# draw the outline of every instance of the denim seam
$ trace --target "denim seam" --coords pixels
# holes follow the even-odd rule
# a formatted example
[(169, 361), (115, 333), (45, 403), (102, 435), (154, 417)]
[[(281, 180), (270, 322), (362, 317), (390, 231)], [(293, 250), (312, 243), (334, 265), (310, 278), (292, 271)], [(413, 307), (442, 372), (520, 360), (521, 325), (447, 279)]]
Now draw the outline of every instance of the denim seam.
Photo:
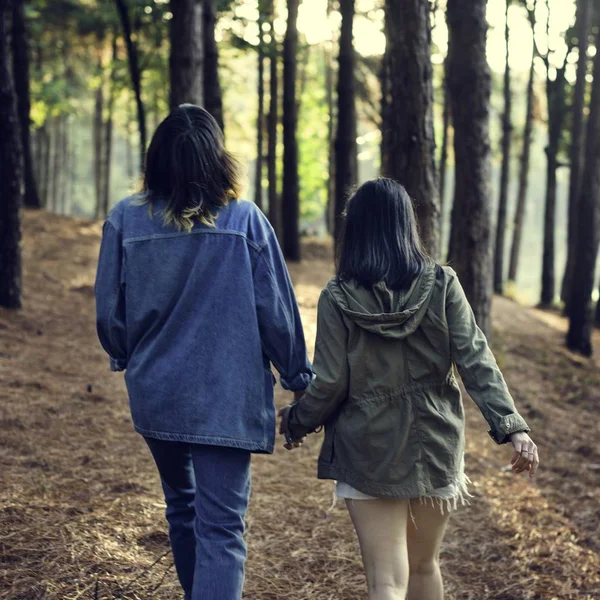
[(126, 245), (141, 242), (155, 240), (167, 239), (184, 237), (190, 235), (220, 235), (242, 237), (247, 243), (247, 244), (255, 249), (260, 251), (261, 247), (252, 240), (249, 239), (245, 233), (233, 230), (213, 230), (208, 229), (204, 230), (197, 230), (189, 232), (182, 232), (159, 234), (154, 234), (143, 236), (139, 236), (127, 239), (122, 242)]

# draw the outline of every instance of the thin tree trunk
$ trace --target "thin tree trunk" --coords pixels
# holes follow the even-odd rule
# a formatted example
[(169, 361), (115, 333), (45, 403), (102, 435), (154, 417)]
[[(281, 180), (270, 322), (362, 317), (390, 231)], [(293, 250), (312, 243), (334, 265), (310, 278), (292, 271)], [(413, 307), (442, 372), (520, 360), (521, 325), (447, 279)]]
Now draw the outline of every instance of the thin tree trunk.
[(566, 311), (568, 314), (568, 299), (574, 268), (574, 257), (576, 250), (579, 186), (581, 171), (581, 161), (584, 144), (583, 136), (584, 120), (583, 113), (585, 101), (587, 66), (588, 37), (591, 24), (592, 0), (577, 0), (577, 10), (576, 25), (578, 44), (578, 57), (576, 81), (573, 94), (570, 152), (570, 172), (568, 210), (568, 228), (567, 261), (562, 283), (561, 298), (565, 304)]
[(17, 108), (20, 125), (21, 143), (23, 158), (23, 173), (25, 189), (24, 196), (25, 207), (36, 209), (41, 208), (33, 166), (30, 133), (30, 105), (29, 56), (25, 15), (24, 0), (13, 0), (12, 21), (12, 34), (11, 38), (12, 46), (14, 83), (17, 100)]
[(115, 95), (115, 90), (116, 68), (118, 56), (117, 39), (117, 35), (113, 36), (111, 72), (109, 82), (107, 110), (107, 116), (104, 128), (103, 169), (103, 193), (101, 211), (103, 218), (108, 214), (110, 207), (110, 191), (111, 171), (113, 136), (113, 118)]
[(264, 45), (264, 33), (261, 25), (265, 22), (264, 14), (259, 5), (259, 17), (258, 21), (259, 31), (259, 43), (257, 51), (258, 59), (258, 99), (257, 134), (257, 140), (255, 170), (254, 203), (263, 211), (263, 185), (262, 187), (263, 171), (264, 141), (264, 98), (265, 94), (264, 77), (265, 50)]
[(223, 115), (222, 92), (219, 76), (219, 55), (218, 46), (215, 39), (215, 28), (217, 17), (216, 0), (204, 0), (203, 9), (203, 31), (204, 53), (204, 106), (208, 112), (212, 114), (223, 131), (224, 131), (224, 120)]
[(11, 309), (21, 308), (22, 273), (21, 268), (21, 207), (23, 203), (22, 156), (16, 100), (10, 71), (7, 18), (11, 4), (10, 0), (0, 0), (0, 196), (1, 200), (0, 205), (0, 306)]
[(45, 207), (47, 195), (47, 180), (48, 176), (47, 159), (49, 141), (47, 121), (38, 130), (38, 140), (36, 156), (38, 189), (41, 206)]
[(509, 19), (509, 10), (510, 0), (505, 0), (505, 54), (506, 52), (504, 79), (504, 111), (502, 121), (502, 160), (500, 180), (500, 193), (498, 206), (494, 260), (494, 289), (495, 293), (502, 295), (504, 291), (504, 263), (507, 213), (508, 205), (508, 189), (510, 178), (511, 143), (512, 129), (511, 110), (512, 100), (509, 55), (510, 40)]
[(59, 214), (63, 215), (67, 214), (67, 197), (70, 180), (69, 161), (69, 127), (68, 118), (65, 114), (62, 123), (61, 156), (61, 184), (59, 198)]
[(67, 171), (69, 175), (68, 182), (68, 187), (66, 191), (65, 214), (71, 214), (73, 198), (75, 198), (76, 189), (77, 167), (77, 151), (76, 144), (77, 136), (72, 134), (76, 125), (74, 122), (70, 122), (68, 128), (68, 133), (67, 133), (69, 142), (68, 157), (68, 167)]
[(146, 133), (145, 110), (142, 98), (141, 89), (141, 70), (139, 65), (138, 50), (137, 43), (133, 41), (131, 25), (126, 0), (115, 0), (123, 29), (125, 43), (127, 51), (130, 75), (136, 102), (139, 134), (140, 169), (143, 173), (145, 167), (146, 139)]
[(358, 182), (357, 146), (356, 142), (357, 134), (357, 127), (355, 93), (355, 59), (353, 43), (353, 26), (355, 10), (355, 0), (340, 0), (340, 10), (342, 18), (339, 46), (337, 94), (337, 127), (335, 139), (335, 210), (334, 235), (336, 246), (340, 243), (343, 229), (343, 215), (349, 191)]
[(171, 11), (173, 16), (170, 23), (170, 37), (171, 47), (169, 65), (171, 87), (170, 98), (170, 106), (172, 110), (185, 103), (203, 105), (203, 42), (202, 27), (203, 23), (202, 6), (200, 0), (171, 0)]
[(102, 217), (103, 187), (104, 180), (103, 173), (103, 160), (104, 154), (103, 150), (104, 142), (104, 121), (103, 117), (104, 107), (104, 84), (103, 69), (100, 58), (98, 58), (97, 70), (100, 75), (100, 81), (95, 94), (95, 101), (93, 131), (93, 137), (94, 149), (93, 153), (94, 169), (95, 197), (95, 217), (98, 219)]
[(433, 73), (430, 56), (430, 41), (431, 37), (430, 8), (428, 0), (386, 0), (386, 58), (389, 80), (387, 104), (387, 117), (384, 122), (382, 136), (388, 139), (385, 143), (387, 155), (384, 159), (384, 174), (401, 182), (414, 200), (421, 235), (426, 248), (432, 256), (438, 258), (440, 234), (439, 203), (435, 167), (435, 144), (433, 128)]
[(450, 105), (448, 97), (447, 84), (447, 60), (444, 60), (443, 104), (442, 142), (439, 169), (439, 183), (440, 213), (440, 239), (441, 237), (441, 229), (443, 221), (445, 204), (446, 190), (447, 163), (448, 157), (449, 134), (450, 122)]
[[(543, 246), (541, 306), (551, 306), (555, 301), (555, 240), (556, 218), (556, 171), (558, 167), (557, 157), (562, 134), (565, 112), (565, 70), (570, 47), (569, 47), (562, 66), (556, 70), (556, 76), (555, 80), (550, 80), (550, 67), (548, 54), (545, 56), (546, 70), (546, 86), (548, 109), (548, 143), (546, 149), (547, 160), (546, 199), (544, 217), (544, 233)], [(547, 26), (547, 35), (549, 30), (549, 16)], [(546, 1), (547, 9), (550, 4)]]
[(523, 137), (523, 144), (521, 156), (517, 202), (517, 206), (515, 214), (513, 236), (511, 248), (508, 280), (515, 282), (517, 278), (520, 250), (525, 219), (529, 172), (533, 127), (533, 92), (535, 77), (535, 61), (536, 51), (534, 42), (532, 54), (527, 88), (526, 111), (526, 118)]
[(452, 238), (450, 259), (460, 278), (479, 325), (489, 338), (491, 330), (492, 273), (491, 236), (490, 177), (489, 107), (491, 91), (491, 79), (486, 57), (486, 0), (448, 0), (447, 15), (449, 32), (448, 87), (454, 127), (454, 147), (456, 178), (452, 216)]
[(128, 179), (131, 183), (134, 179), (134, 170), (133, 149), (131, 125), (132, 119), (131, 103), (129, 98), (127, 98), (126, 105), (127, 122), (126, 125), (126, 167)]
[(268, 154), (267, 158), (268, 168), (268, 186), (269, 220), (279, 238), (282, 243), (282, 222), (281, 205), (277, 188), (277, 136), (279, 93), (278, 60), (279, 51), (274, 28), (275, 7), (272, 1), (269, 6), (270, 12), (269, 16), (271, 41), (269, 49), (270, 69), (269, 94), (268, 135)]
[(593, 311), (591, 297), (594, 284), (595, 268), (600, 237), (600, 179), (598, 175), (600, 171), (600, 53), (597, 53), (594, 62), (594, 75), (589, 117), (587, 125), (585, 161), (579, 188), (577, 240), (572, 286), (570, 297), (570, 320), (566, 346), (587, 356), (592, 354), (592, 337)]
[[(326, 92), (328, 116), (328, 133), (327, 137), (328, 149), (328, 169), (327, 192), (327, 204), (325, 217), (327, 230), (330, 235), (334, 235), (335, 221), (335, 152), (334, 143), (335, 121), (334, 88), (333, 49), (333, 41), (331, 42), (325, 42), (324, 54), (326, 83)], [(329, 19), (332, 9), (332, 0), (327, 0), (327, 18)]]
[(44, 155), (44, 174), (45, 172), (43, 191), (44, 189), (43, 202), (44, 206), (48, 211), (52, 211), (51, 200), (52, 179), (51, 158), (54, 135), (54, 119), (48, 118), (46, 125), (47, 131)]
[(283, 82), (283, 142), (284, 146), (283, 167), (283, 196), (284, 200), (282, 208), (283, 240), (283, 250), (287, 259), (291, 261), (299, 261), (301, 256), (299, 229), (299, 185), (298, 162), (296, 85), (298, 39), (297, 20), (298, 16), (299, 0), (287, 0), (288, 14), (286, 34), (284, 39), (283, 58), (284, 65)]
[(60, 214), (61, 201), (63, 186), (63, 156), (64, 134), (64, 118), (62, 115), (56, 118), (56, 131), (55, 146), (53, 160), (53, 169), (54, 173), (53, 184), (53, 191), (52, 204), (53, 210), (56, 214)]

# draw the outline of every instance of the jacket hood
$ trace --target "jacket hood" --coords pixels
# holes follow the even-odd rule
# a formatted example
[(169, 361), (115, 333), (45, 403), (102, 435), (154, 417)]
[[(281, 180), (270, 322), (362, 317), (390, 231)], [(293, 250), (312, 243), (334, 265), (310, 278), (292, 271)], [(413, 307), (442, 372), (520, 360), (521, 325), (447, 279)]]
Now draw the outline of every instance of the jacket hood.
[(362, 287), (352, 281), (339, 281), (335, 277), (329, 282), (328, 288), (337, 304), (345, 315), (362, 328), (387, 338), (402, 339), (410, 335), (417, 329), (428, 309), (434, 288), (436, 271), (436, 264), (428, 263), (420, 276), (416, 278), (408, 289), (400, 291), (390, 290), (383, 281), (369, 288)]

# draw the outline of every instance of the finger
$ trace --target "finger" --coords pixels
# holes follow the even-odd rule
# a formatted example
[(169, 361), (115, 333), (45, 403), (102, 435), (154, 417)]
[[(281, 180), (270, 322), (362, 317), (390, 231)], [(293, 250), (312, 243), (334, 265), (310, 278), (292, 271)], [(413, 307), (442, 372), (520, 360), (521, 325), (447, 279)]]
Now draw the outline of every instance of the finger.
[(539, 465), (539, 459), (537, 449), (534, 452), (534, 457), (530, 473), (530, 478), (534, 477), (536, 472)]
[(510, 463), (514, 465), (517, 462), (521, 455), (523, 447), (523, 443), (521, 442), (516, 442), (514, 445), (514, 453)]
[(513, 470), (518, 473), (524, 472), (522, 471), (526, 469), (528, 462), (528, 455), (526, 451), (522, 451), (522, 453), (519, 457), (519, 458), (513, 466)]
[(293, 448), (292, 444), (286, 443), (284, 444), (284, 448), (288, 450), (292, 450)]

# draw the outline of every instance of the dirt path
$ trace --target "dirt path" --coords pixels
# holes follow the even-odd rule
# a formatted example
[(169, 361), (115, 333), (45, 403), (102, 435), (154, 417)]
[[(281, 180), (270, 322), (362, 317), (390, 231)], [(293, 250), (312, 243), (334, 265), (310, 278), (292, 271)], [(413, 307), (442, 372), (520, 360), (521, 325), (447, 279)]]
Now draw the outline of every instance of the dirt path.
[[(19, 315), (0, 311), (0, 599), (20, 600), (97, 598), (166, 599), (179, 598), (170, 559), (158, 480), (144, 443), (132, 430), (121, 376), (110, 374), (95, 336), (92, 289), (100, 225), (86, 221), (28, 213), (25, 230), (25, 308)], [(442, 556), (449, 600), (600, 599), (600, 419), (600, 374), (597, 363), (580, 360), (562, 349), (565, 323), (555, 315), (525, 309), (503, 299), (496, 300), (494, 314), (496, 352), (518, 404), (532, 425), (544, 465), (534, 486), (502, 469), (511, 455), (507, 447), (497, 448), (486, 433), (485, 423), (470, 400), (466, 400), (468, 420), (467, 469), (474, 482), (472, 506), (461, 509), (452, 520)], [(248, 521), (249, 559), (246, 598), (253, 600), (357, 600), (365, 598), (364, 578), (350, 522), (341, 504), (332, 509), (332, 486), (314, 478), (320, 440), (317, 436), (293, 455), (278, 447), (275, 456), (255, 459), (252, 503)], [(305, 264), (291, 267), (309, 340), (314, 340), (316, 299), (330, 272), (330, 261), (322, 247), (309, 245)], [(278, 404), (289, 401), (285, 394), (278, 392)]]

